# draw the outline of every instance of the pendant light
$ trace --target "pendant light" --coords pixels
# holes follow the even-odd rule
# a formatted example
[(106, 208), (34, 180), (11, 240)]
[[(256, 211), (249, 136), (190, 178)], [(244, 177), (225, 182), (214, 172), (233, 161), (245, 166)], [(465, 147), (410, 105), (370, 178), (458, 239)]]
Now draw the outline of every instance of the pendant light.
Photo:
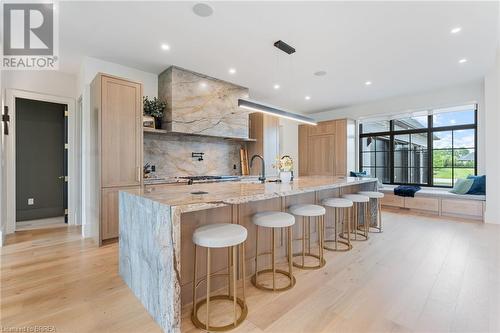
[[(245, 99), (238, 99), (238, 106), (251, 111), (258, 112), (299, 122), (304, 123), (310, 125), (317, 125), (317, 123), (314, 119), (298, 114), (282, 110), (275, 107), (263, 104), (258, 102)], [(275, 41), (274, 46), (289, 55), (295, 53), (295, 48), (280, 40), (276, 42)], [(278, 54), (276, 60), (276, 71), (280, 72), (279, 71), (279, 65)], [(275, 79), (274, 88), (279, 90), (279, 86)], [(290, 81), (294, 82), (293, 77)], [(291, 66), (293, 71), (293, 62)], [(277, 76), (275, 72), (273, 76)]]

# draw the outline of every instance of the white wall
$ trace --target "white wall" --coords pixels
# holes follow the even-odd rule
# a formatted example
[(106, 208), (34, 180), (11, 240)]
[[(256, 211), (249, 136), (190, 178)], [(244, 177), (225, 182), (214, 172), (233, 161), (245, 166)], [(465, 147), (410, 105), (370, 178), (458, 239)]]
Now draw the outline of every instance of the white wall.
[(94, 78), (98, 73), (102, 73), (120, 77), (143, 84), (143, 94), (146, 96), (157, 97), (158, 91), (158, 74), (146, 72), (125, 66), (90, 57), (85, 57), (82, 62), (78, 79), (78, 91), (80, 96), (84, 88), (89, 85)]
[(460, 105), (470, 103), (478, 103), (478, 173), (481, 174), (485, 173), (485, 128), (484, 80), (479, 80), (428, 92), (416, 94), (393, 97), (362, 104), (315, 113), (309, 115), (319, 121), (344, 118), (358, 119), (365, 117), (380, 115), (394, 114), (426, 109)]
[(498, 149), (498, 144), (500, 141), (500, 125), (499, 102), (498, 97), (500, 93), (500, 87), (498, 83), (500, 78), (500, 54), (497, 58), (497, 65), (485, 78), (485, 95), (486, 115), (485, 120), (486, 150), (488, 153), (486, 154), (487, 194), (487, 200), (485, 216), (485, 221), (489, 223), (500, 223), (500, 172), (500, 155)]
[(15, 89), (57, 96), (72, 98), (76, 98), (76, 90), (77, 76), (57, 71), (3, 71), (4, 87), (6, 89)]
[(500, 39), (498, 40), (496, 62), (494, 68), (486, 75), (484, 83), (485, 88), (484, 92), (485, 110), (485, 137), (486, 151), (487, 197), (485, 220), (488, 223), (500, 224), (500, 155), (498, 145), (500, 142)]

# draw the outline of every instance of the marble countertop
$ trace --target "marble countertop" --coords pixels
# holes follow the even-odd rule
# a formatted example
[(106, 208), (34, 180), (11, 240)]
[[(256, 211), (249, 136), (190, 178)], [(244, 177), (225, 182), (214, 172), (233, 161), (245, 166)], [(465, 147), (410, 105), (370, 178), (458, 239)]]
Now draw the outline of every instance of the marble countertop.
[[(127, 192), (144, 197), (157, 202), (171, 206), (183, 206), (187, 208), (192, 208), (186, 210), (194, 210), (231, 204), (236, 204), (267, 199), (315, 191), (365, 183), (377, 181), (373, 178), (334, 177), (322, 176), (307, 176), (303, 177), (296, 177), (293, 182), (287, 184), (270, 182), (263, 184), (252, 179), (239, 181), (188, 185), (171, 185), (167, 184), (142, 187), (140, 190), (131, 190)], [(205, 192), (202, 194), (196, 194), (196, 192)]]

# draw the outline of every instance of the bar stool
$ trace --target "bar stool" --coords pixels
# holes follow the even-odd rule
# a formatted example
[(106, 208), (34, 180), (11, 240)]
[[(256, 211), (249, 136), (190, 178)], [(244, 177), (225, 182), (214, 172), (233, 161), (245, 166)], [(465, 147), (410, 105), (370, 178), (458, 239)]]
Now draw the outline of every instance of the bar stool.
[[(245, 262), (244, 254), (245, 252), (244, 243), (247, 237), (247, 229), (239, 224), (222, 223), (220, 224), (211, 224), (200, 227), (195, 230), (192, 237), (193, 242), (195, 245), (193, 291), (193, 309), (191, 315), (191, 319), (194, 325), (198, 328), (210, 331), (226, 331), (234, 328), (241, 324), (246, 317), (248, 312), (247, 305), (245, 299)], [(228, 300), (233, 302), (233, 306), (234, 316), (233, 323), (223, 326), (210, 326), (210, 300)], [(211, 275), (211, 248), (228, 248), (228, 252), (232, 252), (229, 259), (229, 263), (232, 264), (232, 273), (230, 265), (228, 267), (228, 274), (215, 274)], [(212, 276), (229, 276), (229, 286), (231, 286), (231, 276), (233, 289), (231, 297), (231, 287), (226, 295), (217, 295), (210, 298), (210, 282)], [(207, 267), (206, 277), (197, 282), (197, 246), (204, 247), (207, 249), (206, 263)], [(236, 285), (237, 279), (237, 246), (241, 246), (242, 259), (243, 293), (243, 299), (237, 297)], [(196, 288), (204, 281), (206, 281), (206, 298), (196, 303)], [(205, 323), (201, 322), (198, 317), (198, 311), (199, 307), (206, 303), (206, 316)], [(239, 318), (237, 315), (236, 306), (240, 306), (241, 312)]]
[[(293, 262), (292, 257), (292, 228), (295, 223), (295, 219), (293, 215), (284, 212), (274, 211), (268, 211), (255, 214), (252, 218), (253, 223), (256, 225), (256, 243), (255, 266), (255, 273), (251, 279), (253, 285), (259, 289), (270, 291), (282, 291), (290, 289), (295, 285), (296, 281), (295, 277), (293, 276), (292, 267)], [(288, 272), (276, 268), (275, 247), (275, 232), (277, 228), (287, 228), (288, 234), (287, 246), (288, 268)], [(259, 227), (272, 228), (272, 247), (271, 252), (258, 253)], [(261, 255), (272, 255), (272, 268), (268, 269), (258, 270), (258, 257)], [(272, 288), (259, 284), (258, 279), (258, 275), (264, 273), (269, 273), (272, 272)], [(277, 273), (288, 278), (289, 282), (285, 287), (276, 288), (276, 273)]]
[[(352, 249), (352, 247), (349, 236), (346, 240), (339, 239), (339, 234), (341, 235), (346, 232), (345, 219), (345, 215), (347, 215), (347, 234), (351, 234), (350, 219), (350, 211), (353, 207), (353, 203), (351, 200), (343, 198), (327, 198), (322, 201), (323, 206), (329, 208), (333, 208), (334, 212), (334, 227), (327, 227), (325, 222), (325, 229), (330, 229), (334, 229), (334, 239), (324, 239), (325, 244), (323, 248), (327, 250), (334, 251), (348, 251)], [(339, 221), (342, 221), (342, 232), (339, 233)], [(335, 243), (333, 248), (326, 245), (328, 243)], [(339, 243), (347, 247), (339, 248)]]
[[(302, 263), (300, 264), (293, 262), (293, 266), (303, 269), (318, 269), (324, 266), (326, 262), (323, 255), (324, 237), (323, 233), (324, 229), (324, 216), (326, 212), (325, 208), (321, 206), (312, 204), (298, 204), (290, 207), (289, 210), (291, 214), (302, 217), (302, 237), (297, 240), (302, 240), (302, 252), (293, 254), (294, 257), (302, 256)], [(311, 229), (310, 231), (311, 223), (311, 216), (316, 218), (317, 231), (319, 247), (317, 255), (312, 253), (311, 252)], [(318, 264), (313, 266), (305, 265), (305, 257), (310, 257), (318, 259)], [(308, 246), (308, 250), (306, 253), (306, 239)], [(307, 230), (305, 229), (307, 224)]]
[(377, 231), (371, 231), (370, 229), (370, 232), (377, 232), (381, 233), (382, 231), (381, 204), (381, 199), (384, 198), (384, 193), (375, 191), (360, 191), (362, 192), (358, 192), (358, 194), (367, 196), (371, 199), (374, 199), (377, 209), (377, 218), (376, 223), (373, 227), (370, 223), (369, 228), (373, 228), (379, 230)]
[[(367, 225), (370, 223), (364, 223), (364, 233), (360, 233), (359, 231), (360, 222), (359, 209), (363, 209), (365, 220), (368, 215), (368, 209), (369, 197), (363, 195), (357, 194), (345, 194), (342, 198), (350, 200), (353, 202), (353, 221), (354, 225), (351, 229), (351, 233), (346, 235), (348, 239), (357, 241), (359, 236), (363, 237), (363, 239), (358, 239), (364, 241), (368, 240), (368, 230)], [(345, 234), (346, 233), (342, 233), (342, 238), (346, 239)], [(354, 238), (351, 236), (354, 235)]]

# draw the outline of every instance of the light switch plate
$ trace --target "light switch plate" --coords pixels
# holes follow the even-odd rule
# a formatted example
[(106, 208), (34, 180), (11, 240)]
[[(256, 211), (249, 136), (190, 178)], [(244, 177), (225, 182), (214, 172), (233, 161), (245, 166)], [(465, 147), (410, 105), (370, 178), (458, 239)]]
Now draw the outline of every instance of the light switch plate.
[(28, 198), (28, 205), (34, 205), (34, 198)]

